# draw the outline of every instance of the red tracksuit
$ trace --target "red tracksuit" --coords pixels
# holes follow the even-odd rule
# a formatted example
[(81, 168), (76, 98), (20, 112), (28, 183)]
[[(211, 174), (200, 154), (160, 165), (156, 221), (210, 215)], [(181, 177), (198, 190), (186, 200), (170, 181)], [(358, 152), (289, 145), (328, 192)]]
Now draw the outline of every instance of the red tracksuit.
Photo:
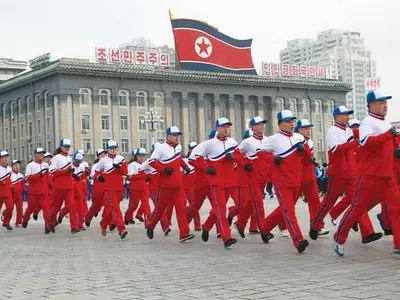
[(360, 131), (361, 149), (358, 153), (362, 162), (358, 167), (359, 176), (357, 182), (356, 195), (351, 205), (347, 210), (341, 220), (335, 235), (335, 240), (338, 244), (343, 245), (347, 239), (349, 231), (354, 223), (361, 215), (366, 213), (382, 200), (387, 204), (389, 218), (393, 233), (394, 249), (400, 249), (400, 194), (394, 173), (394, 152), (396, 144), (393, 133), (390, 130), (391, 124), (381, 116), (371, 113), (361, 122)]
[[(159, 198), (159, 179), (160, 175), (158, 173), (154, 168), (150, 168), (150, 169), (146, 171), (148, 180), (149, 191), (149, 195), (153, 203), (154, 207), (155, 207), (157, 202)], [(170, 231), (169, 223), (165, 213), (161, 216), (160, 222), (161, 226), (164, 233), (166, 233)], [(137, 214), (137, 216), (142, 216), (143, 214), (140, 207), (139, 210)]]
[(50, 181), (48, 172), (49, 168), (48, 164), (44, 162), (40, 163), (33, 161), (26, 166), (25, 178), (29, 182), (28, 199), (28, 205), (23, 216), (23, 223), (28, 224), (30, 216), (33, 212), (38, 212), (42, 209), (45, 224), (45, 228), (49, 228), (50, 204), (48, 200), (48, 192)]
[[(100, 225), (103, 231), (114, 221), (117, 226), (119, 233), (123, 233), (126, 229), (120, 207), (120, 202), (124, 193), (124, 182), (122, 176), (127, 175), (128, 167), (123, 157), (119, 155), (112, 156), (109, 153), (108, 156), (100, 159), (96, 170), (101, 172), (100, 174), (104, 179), (105, 203), (105, 207)], [(118, 164), (120, 168), (117, 168), (112, 164)]]
[(52, 230), (54, 231), (54, 225), (56, 224), (56, 220), (57, 216), (61, 209), (62, 205), (64, 201), (70, 215), (69, 219), (70, 223), (71, 231), (74, 231), (78, 229), (78, 225), (77, 216), (74, 199), (74, 188), (72, 174), (71, 169), (72, 171), (71, 157), (66, 153), (63, 152), (54, 156), (50, 168), (50, 172), (53, 176), (54, 180), (53, 192), (52, 197), (52, 206), (49, 218), (49, 223)]
[(4, 220), (3, 222), (3, 226), (9, 226), (10, 224), (11, 219), (13, 211), (13, 206), (14, 206), (13, 202), (11, 186), (11, 177), (12, 171), (11, 167), (7, 166), (6, 167), (0, 166), (0, 211), (4, 202), (6, 208), (4, 212), (3, 213)]
[(93, 181), (92, 196), (92, 204), (88, 212), (86, 219), (86, 224), (89, 226), (94, 216), (98, 214), (103, 206), (105, 202), (104, 183), (98, 181), (98, 177), (100, 174), (101, 176), (100, 171), (96, 171), (97, 165), (98, 167), (98, 162), (92, 165), (91, 174), (90, 176)]
[[(328, 130), (327, 140), (329, 148), (329, 159), (327, 192), (321, 204), (321, 207), (316, 216), (311, 223), (311, 227), (316, 230), (320, 230), (323, 226), (323, 220), (332, 208), (343, 191), (344, 189), (348, 199), (354, 199), (357, 183), (355, 159), (354, 151), (358, 145), (358, 141), (354, 139), (352, 131), (348, 128), (347, 128), (337, 123)], [(360, 228), (362, 237), (366, 237), (374, 233), (374, 229), (367, 213), (365, 213), (357, 220), (360, 225)]]
[(297, 200), (302, 177), (303, 163), (303, 158), (310, 154), (303, 148), (303, 153), (297, 152), (298, 147), (304, 146), (305, 140), (303, 136), (297, 133), (289, 133), (282, 131), (270, 137), (261, 145), (260, 149), (273, 154), (274, 156), (282, 158), (279, 164), (274, 164), (272, 172), (272, 180), (278, 200), (280, 209), (277, 209), (265, 219), (265, 230), (269, 232), (278, 224), (283, 216), (288, 226), (288, 230), (292, 239), (294, 245), (297, 249), (304, 243), (304, 239), (298, 223), (295, 211), (295, 204)]
[(24, 176), (20, 173), (18, 173), (12, 172), (11, 176), (12, 186), (12, 191), (13, 201), (15, 206), (16, 212), (16, 220), (15, 225), (17, 226), (22, 225), (23, 207), (23, 192), (25, 189), (25, 185)]
[[(149, 160), (150, 166), (157, 170), (159, 174), (159, 188), (155, 207), (150, 217), (147, 225), (147, 229), (154, 230), (155, 226), (161, 219), (165, 212), (166, 208), (170, 202), (172, 202), (176, 212), (176, 216), (180, 233), (180, 239), (186, 238), (190, 234), (189, 225), (186, 218), (185, 211), (186, 196), (183, 187), (183, 177), (180, 171), (181, 166), (187, 166), (183, 160), (181, 154), (181, 145), (172, 145), (167, 142), (156, 147)], [(172, 173), (168, 174), (166, 173), (168, 169), (172, 169)]]
[[(189, 164), (189, 159), (186, 158), (182, 160), (184, 160), (186, 164), (188, 164), (190, 170), (190, 174), (183, 173), (183, 187), (190, 207), (195, 200), (195, 192), (197, 183), (196, 182), (196, 177), (197, 179), (195, 168)], [(194, 229), (201, 229), (201, 222), (199, 210), (196, 215), (194, 217)]]
[(139, 202), (141, 202), (142, 211), (144, 215), (144, 218), (146, 221), (145, 225), (149, 216), (151, 212), (149, 202), (149, 190), (147, 182), (146, 183), (145, 165), (138, 162), (131, 162), (128, 167), (128, 174), (130, 190), (130, 197), (129, 206), (125, 214), (125, 220), (129, 222), (133, 221), (133, 214), (139, 206)]

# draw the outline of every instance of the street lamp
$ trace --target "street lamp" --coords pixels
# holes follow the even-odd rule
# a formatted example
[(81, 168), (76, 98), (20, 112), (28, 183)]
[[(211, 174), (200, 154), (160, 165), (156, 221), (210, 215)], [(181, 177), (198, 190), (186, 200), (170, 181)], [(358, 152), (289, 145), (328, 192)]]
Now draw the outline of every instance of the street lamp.
[(152, 146), (155, 142), (155, 138), (154, 133), (157, 129), (155, 125), (159, 123), (163, 123), (164, 121), (162, 117), (163, 116), (158, 115), (157, 112), (152, 109), (151, 109), (146, 113), (145, 120), (144, 118), (145, 123), (149, 124), (149, 130), (151, 133)]

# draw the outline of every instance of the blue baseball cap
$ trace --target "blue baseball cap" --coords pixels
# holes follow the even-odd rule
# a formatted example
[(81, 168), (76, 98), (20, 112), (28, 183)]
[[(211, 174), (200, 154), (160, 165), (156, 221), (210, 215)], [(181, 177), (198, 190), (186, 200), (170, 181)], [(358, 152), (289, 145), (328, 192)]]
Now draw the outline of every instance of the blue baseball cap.
[(341, 115), (345, 114), (349, 114), (349, 115), (354, 113), (354, 111), (349, 109), (345, 106), (337, 106), (339, 107), (335, 107), (333, 111), (333, 116)]
[(387, 96), (382, 93), (383, 92), (377, 91), (372, 90), (368, 92), (367, 97), (367, 104), (368, 104), (375, 101), (382, 101), (392, 99), (392, 96)]
[(147, 155), (147, 153), (146, 149), (142, 148), (137, 148), (136, 151), (136, 155)]
[(210, 139), (215, 137), (217, 132), (216, 129), (212, 129), (209, 134), (209, 137)]
[(297, 119), (297, 118), (293, 116), (293, 113), (289, 110), (284, 110), (282, 111), (277, 113), (277, 116), (278, 122), (285, 121), (289, 121)]
[(172, 126), (166, 129), (168, 130), (166, 131), (167, 135), (182, 135), (182, 134), (177, 126)]
[(351, 129), (354, 125), (360, 125), (360, 122), (356, 119), (350, 119), (348, 124)]
[(220, 118), (216, 121), (215, 125), (216, 123), (216, 127), (220, 127), (226, 125), (232, 126), (232, 123), (229, 121), (230, 120), (224, 117)]
[(33, 152), (33, 154), (44, 154), (47, 152), (42, 148), (35, 148)]
[(243, 139), (249, 138), (249, 137), (253, 135), (253, 131), (250, 129), (244, 131)]
[(118, 148), (118, 143), (117, 145), (116, 141), (112, 140), (108, 140), (110, 141), (107, 141), (107, 149), (114, 149)]
[(44, 156), (44, 158), (49, 157), (53, 157), (53, 156), (50, 152), (46, 152)]
[(189, 143), (188, 146), (189, 150), (191, 150), (195, 148), (198, 144), (198, 143), (193, 141)]
[(83, 162), (84, 158), (85, 157), (81, 154), (83, 153), (77, 152), (76, 152), (74, 156), (74, 160), (78, 162)]
[(67, 148), (71, 146), (71, 141), (68, 139), (62, 139), (60, 142), (60, 147), (65, 147)]
[(264, 124), (268, 123), (268, 120), (266, 120), (260, 117), (261, 116), (257, 116), (250, 119), (249, 124), (250, 126), (254, 126), (260, 124)]
[(1, 157), (5, 157), (9, 156), (8, 152), (6, 151), (1, 151), (0, 154), (0, 159)]
[(297, 121), (296, 126), (298, 128), (304, 128), (313, 127), (313, 123), (312, 125), (308, 119), (302, 119)]
[(20, 164), (22, 163), (18, 160), (13, 160), (11, 165), (18, 164), (16, 163)]
[(105, 150), (101, 148), (99, 148), (96, 152), (96, 156), (99, 156), (101, 154), (106, 153), (106, 150)]

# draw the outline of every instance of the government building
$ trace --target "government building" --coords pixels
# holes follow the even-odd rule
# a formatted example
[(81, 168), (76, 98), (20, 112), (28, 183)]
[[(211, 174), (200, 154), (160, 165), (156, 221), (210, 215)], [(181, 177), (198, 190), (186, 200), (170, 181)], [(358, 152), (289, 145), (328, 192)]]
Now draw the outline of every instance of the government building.
[(346, 93), (351, 89), (348, 84), (333, 80), (284, 78), (270, 78), (258, 76), (187, 71), (139, 66), (117, 65), (93, 63), (86, 60), (62, 58), (0, 83), (0, 149), (8, 149), (12, 159), (20, 159), (24, 164), (30, 159), (33, 148), (42, 147), (51, 152), (55, 150), (61, 138), (69, 138), (72, 142), (72, 150), (81, 149), (88, 153), (87, 159), (90, 163), (97, 148), (104, 147), (108, 140), (113, 139), (118, 142), (121, 154), (128, 158), (133, 148), (143, 147), (149, 150), (154, 142), (164, 142), (166, 128), (173, 125), (179, 126), (183, 133), (181, 142), (186, 153), (189, 141), (204, 141), (214, 126), (216, 119), (222, 116), (229, 118), (233, 123), (231, 136), (240, 141), (249, 119), (257, 114), (269, 120), (265, 133), (269, 135), (277, 131), (276, 112), (285, 109), (290, 109), (300, 118), (308, 118), (315, 125), (312, 133), (316, 157), (321, 162), (326, 160), (325, 131), (333, 124), (332, 111), (334, 106), (346, 104)]

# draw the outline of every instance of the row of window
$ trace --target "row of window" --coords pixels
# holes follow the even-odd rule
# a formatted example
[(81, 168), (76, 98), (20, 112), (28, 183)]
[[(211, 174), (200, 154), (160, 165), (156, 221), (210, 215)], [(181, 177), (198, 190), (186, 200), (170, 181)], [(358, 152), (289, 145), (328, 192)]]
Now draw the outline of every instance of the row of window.
[[(298, 114), (297, 107), (297, 100), (295, 99), (289, 99), (289, 110), (291, 110), (294, 114)], [(305, 113), (310, 113), (310, 104), (309, 100), (303, 98), (302, 103), (302, 112)], [(284, 99), (280, 98), (279, 98), (277, 99), (276, 100), (276, 111), (280, 111), (284, 110)], [(315, 113), (321, 113), (323, 112), (322, 105), (322, 101), (320, 100), (316, 100), (315, 103)], [(332, 101), (328, 101), (327, 104), (327, 110), (329, 113), (333, 111), (334, 107), (334, 102)]]
[[(35, 134), (40, 135), (42, 134), (41, 120), (39, 118), (36, 122)], [(28, 121), (28, 130), (27, 134), (30, 138), (33, 134), (33, 126), (32, 121)], [(50, 118), (46, 118), (45, 132), (47, 133), (51, 132), (50, 125)], [(25, 129), (24, 123), (20, 123), (20, 138), (24, 138), (25, 137), (25, 133), (24, 129)], [(16, 127), (15, 123), (13, 123), (12, 128), (11, 135), (12, 133), (12, 139), (16, 139), (17, 135), (16, 131)], [(7, 141), (9, 137), (9, 135), (8, 128), (5, 128), (5, 140)]]

